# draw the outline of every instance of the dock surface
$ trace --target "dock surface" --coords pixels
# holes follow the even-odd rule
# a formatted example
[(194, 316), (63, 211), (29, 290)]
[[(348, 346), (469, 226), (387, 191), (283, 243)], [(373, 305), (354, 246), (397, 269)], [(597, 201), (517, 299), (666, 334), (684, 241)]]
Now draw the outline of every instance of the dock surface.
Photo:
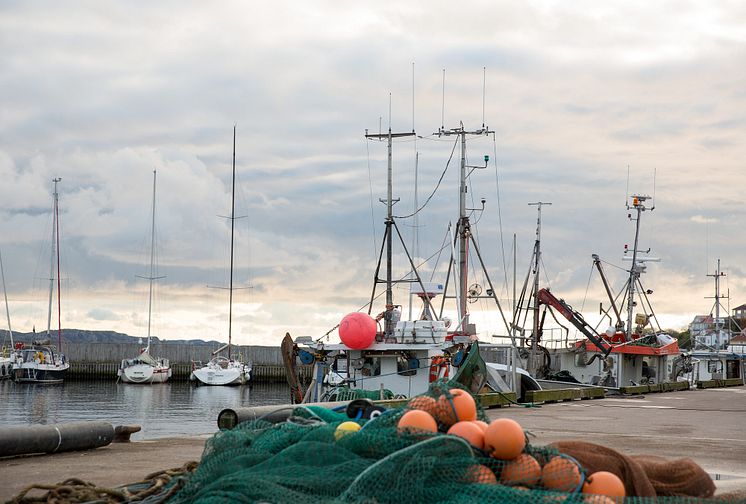
[[(628, 455), (637, 454), (657, 455), (668, 458), (691, 458), (715, 478), (718, 492), (746, 491), (746, 438), (742, 420), (746, 417), (746, 386), (718, 389), (699, 390), (559, 402), (531, 408), (515, 406), (487, 410), (489, 418), (509, 417), (516, 420), (532, 434), (531, 442), (536, 445), (544, 445), (555, 441), (579, 439), (603, 445)], [(173, 438), (112, 444), (95, 450), (0, 459), (0, 502), (5, 502), (33, 483), (53, 484), (74, 477), (109, 488), (134, 483), (155, 472), (181, 466), (190, 461), (199, 459), (209, 434), (199, 437)]]
[(714, 479), (719, 491), (746, 490), (746, 430), (743, 423), (746, 418), (746, 386), (725, 388), (611, 397), (601, 399), (568, 401), (541, 405), (537, 409), (518, 406), (487, 410), (491, 419), (506, 417), (514, 419), (533, 435), (530, 439), (533, 444), (543, 445), (562, 440), (581, 440), (606, 446), (627, 455), (655, 455), (668, 458), (690, 458), (708, 472)]

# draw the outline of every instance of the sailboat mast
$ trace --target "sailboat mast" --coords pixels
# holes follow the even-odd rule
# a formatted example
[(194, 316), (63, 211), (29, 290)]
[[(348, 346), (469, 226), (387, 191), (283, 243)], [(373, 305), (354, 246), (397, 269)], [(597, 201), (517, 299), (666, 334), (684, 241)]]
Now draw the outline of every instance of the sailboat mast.
[(59, 214), (58, 193), (56, 188), (57, 182), (61, 181), (61, 178), (56, 178), (55, 180), (54, 207), (55, 234), (56, 244), (56, 253), (57, 275), (57, 298), (58, 320), (58, 351), (62, 353), (62, 341), (61, 318), (61, 311), (60, 264), (59, 239)]
[(231, 210), (231, 231), (230, 254), (230, 268), (229, 291), (229, 316), (228, 339), (228, 358), (230, 361), (231, 355), (232, 327), (232, 309), (233, 287), (234, 250), (235, 198), (235, 170), (236, 148), (236, 126), (234, 123), (233, 136), (232, 176), (232, 187)]
[(149, 286), (148, 320), (147, 345), (147, 351), (150, 351), (151, 335), (151, 327), (152, 305), (153, 292), (154, 268), (155, 232), (156, 195), (156, 169), (153, 172), (153, 195), (152, 200), (151, 235), (150, 265)]
[(6, 310), (6, 314), (10, 339), (11, 348), (14, 348), (13, 334), (12, 332), (11, 321), (9, 311), (9, 307), (8, 303), (6, 286), (5, 281), (3, 265), (2, 260), (2, 255), (0, 251), (0, 277), (2, 278), (2, 282), (4, 295), (5, 306)]

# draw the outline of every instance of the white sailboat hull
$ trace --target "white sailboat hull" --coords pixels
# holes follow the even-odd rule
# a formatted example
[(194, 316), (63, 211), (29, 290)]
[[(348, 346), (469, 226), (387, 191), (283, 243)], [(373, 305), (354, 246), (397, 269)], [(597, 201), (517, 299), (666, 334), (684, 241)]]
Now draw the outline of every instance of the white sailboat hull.
[(222, 358), (211, 360), (207, 365), (197, 367), (193, 370), (190, 378), (197, 381), (202, 384), (222, 386), (223, 385), (241, 385), (248, 384), (251, 380), (251, 366), (239, 362)]
[(143, 363), (121, 367), (118, 374), (122, 382), (127, 383), (165, 383), (171, 376), (172, 372), (169, 366), (155, 366)]

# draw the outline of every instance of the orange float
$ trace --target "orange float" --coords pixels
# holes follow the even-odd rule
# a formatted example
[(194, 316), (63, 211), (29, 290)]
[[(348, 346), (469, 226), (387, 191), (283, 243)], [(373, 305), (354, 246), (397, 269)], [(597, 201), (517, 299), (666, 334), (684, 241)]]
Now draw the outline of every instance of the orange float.
[(555, 456), (543, 467), (541, 478), (544, 488), (567, 492), (572, 492), (579, 486), (581, 479), (581, 475), (578, 465), (573, 461), (567, 458), (560, 456)]
[(438, 400), (439, 419), (445, 426), (450, 426), (459, 421), (473, 421), (477, 419), (477, 412), (475, 400), (468, 392), (460, 389), (450, 389), (448, 394), (441, 395)]
[(473, 422), (481, 428), (483, 432), (487, 430), (488, 425), (486, 422), (479, 420), (474, 420)]
[(626, 494), (624, 482), (615, 474), (607, 471), (598, 471), (588, 476), (583, 486), (582, 492), (588, 494), (594, 494), (603, 495), (611, 497), (625, 497)]
[(464, 476), (464, 480), (468, 482), (474, 483), (493, 484), (497, 484), (497, 479), (492, 470), (485, 466), (480, 464), (474, 464), (468, 468)]
[(507, 418), (499, 418), (491, 422), (488, 426), (485, 432), (485, 450), (495, 458), (503, 460), (510, 460), (519, 456), (525, 447), (526, 441), (524, 432), (520, 425), (514, 420)]
[(407, 408), (425, 411), (432, 415), (435, 418), (438, 414), (438, 405), (437, 401), (433, 398), (428, 396), (418, 396), (411, 399), (407, 404)]
[(484, 433), (480, 426), (479, 426), (473, 422), (465, 421), (460, 421), (452, 425), (447, 432), (447, 434), (457, 436), (462, 438), (469, 442), (473, 446), (482, 450), (484, 446)]
[(538, 461), (533, 457), (527, 453), (523, 453), (514, 459), (507, 462), (501, 473), (500, 478), (501, 483), (508, 485), (534, 486), (538, 484), (541, 478), (542, 469)]
[(438, 431), (437, 424), (433, 416), (426, 412), (421, 410), (409, 410), (403, 414), (398, 423), (397, 428), (399, 432), (415, 433), (430, 432), (434, 433)]

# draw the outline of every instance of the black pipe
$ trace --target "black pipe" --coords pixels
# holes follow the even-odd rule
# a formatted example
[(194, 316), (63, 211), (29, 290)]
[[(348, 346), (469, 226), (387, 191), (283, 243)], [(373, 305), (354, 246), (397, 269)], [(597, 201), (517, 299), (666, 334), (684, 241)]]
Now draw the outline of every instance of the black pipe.
[(336, 402), (322, 402), (303, 404), (248, 407), (227, 408), (220, 412), (217, 419), (218, 428), (223, 429), (232, 429), (242, 422), (255, 420), (260, 418), (271, 423), (280, 423), (286, 421), (291, 415), (295, 408), (306, 406), (319, 406), (332, 409), (349, 404), (349, 401), (338, 401)]
[(5, 427), (0, 430), (0, 457), (28, 454), (47, 453), (47, 454), (66, 451), (84, 450), (108, 445), (112, 442), (115, 432), (113, 425), (107, 422), (96, 421), (62, 424), (19, 426)]

